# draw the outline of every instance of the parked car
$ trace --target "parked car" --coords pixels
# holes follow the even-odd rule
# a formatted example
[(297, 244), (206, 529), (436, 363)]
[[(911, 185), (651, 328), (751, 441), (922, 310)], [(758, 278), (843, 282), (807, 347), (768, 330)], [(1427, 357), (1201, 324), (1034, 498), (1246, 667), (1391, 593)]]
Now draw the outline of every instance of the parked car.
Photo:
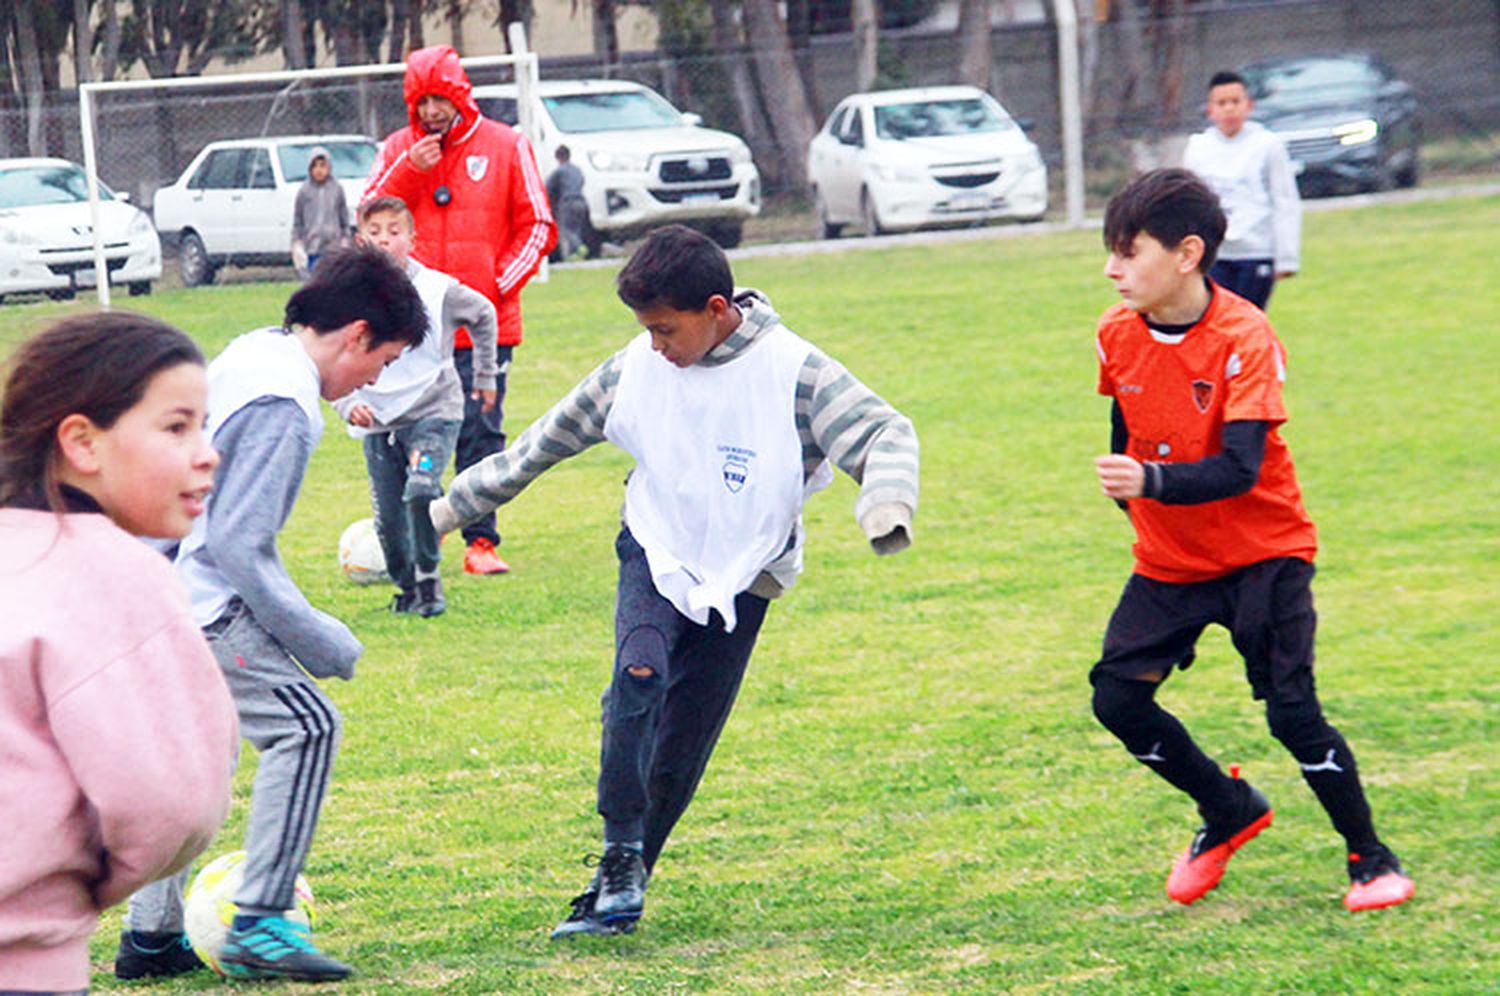
[[(79, 288), (96, 286), (92, 222), (86, 175), (81, 166), (61, 158), (13, 158), (0, 160), (0, 295), (41, 291), (56, 299), (72, 298)], [(132, 295), (148, 294), (161, 273), (162, 246), (148, 216), (101, 182), (99, 186), (99, 215), (107, 270), (111, 285), (126, 285)]]
[(1298, 187), (1305, 196), (1355, 190), (1375, 190), (1414, 186), (1419, 179), (1421, 132), (1416, 99), (1409, 85), (1396, 77), (1392, 68), (1375, 56), (1356, 53), (1306, 55), (1257, 61), (1239, 69), (1255, 104), (1251, 116), (1283, 138), (1298, 174)]
[(1047, 172), (1039, 151), (1014, 118), (989, 94), (971, 86), (946, 86), (857, 93), (842, 99), (809, 145), (808, 174), (821, 236), (835, 238), (846, 225), (858, 224), (866, 234), (1004, 219), (1037, 220), (1045, 214), (1048, 199)]
[[(592, 231), (584, 233), (589, 255), (597, 255), (602, 241), (619, 241), (665, 223), (680, 222), (703, 230), (726, 248), (740, 244), (745, 219), (760, 213), (762, 184), (747, 144), (731, 133), (702, 127), (699, 115), (682, 112), (649, 87), (623, 80), (542, 81), (537, 87), (536, 124), (539, 130), (538, 161), (544, 175), (554, 167), (557, 146), (568, 145), (572, 161), (583, 173)], [(518, 121), (517, 92), (513, 84), (475, 86), (474, 94), (485, 116), (515, 125)]]
[(363, 134), (270, 137), (217, 141), (203, 147), (173, 184), (155, 191), (153, 220), (164, 239), (177, 245), (181, 278), (188, 287), (212, 282), (219, 268), (226, 265), (291, 265), (291, 225), (297, 191), (306, 178), (309, 153), (320, 145), (330, 153), (332, 176), (344, 185), (352, 232), (355, 211), (378, 148), (375, 140)]

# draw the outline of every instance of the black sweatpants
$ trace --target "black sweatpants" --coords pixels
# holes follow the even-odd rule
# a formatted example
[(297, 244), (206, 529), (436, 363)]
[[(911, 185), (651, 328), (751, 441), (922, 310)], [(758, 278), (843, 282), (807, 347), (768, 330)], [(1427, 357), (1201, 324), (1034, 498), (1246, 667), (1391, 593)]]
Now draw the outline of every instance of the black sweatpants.
[[(691, 800), (733, 705), (769, 603), (766, 599), (744, 592), (736, 597), (737, 626), (727, 634), (717, 613), (701, 626), (680, 614), (653, 586), (645, 552), (624, 527), (615, 542), (619, 565), (616, 611), (616, 654), (611, 682), (602, 699), (601, 769), (598, 784), (598, 811), (604, 818), (607, 841), (642, 841), (645, 864), (650, 870), (670, 833)], [(650, 669), (647, 676), (631, 675), (630, 669)]]

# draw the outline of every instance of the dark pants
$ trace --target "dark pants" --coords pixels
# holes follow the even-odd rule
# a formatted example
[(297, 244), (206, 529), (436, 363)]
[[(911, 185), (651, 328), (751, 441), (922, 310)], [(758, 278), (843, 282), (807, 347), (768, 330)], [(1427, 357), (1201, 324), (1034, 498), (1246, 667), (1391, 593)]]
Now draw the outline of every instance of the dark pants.
[(1305, 779), (1352, 852), (1360, 852), (1377, 840), (1353, 752), (1338, 730), (1326, 721), (1317, 696), (1313, 672), (1316, 615), (1310, 586), (1314, 565), (1295, 558), (1276, 558), (1249, 566), (1219, 579), (1189, 584), (1170, 584), (1135, 574), (1128, 581), (1106, 632), (1102, 657), (1091, 672), (1096, 717), (1120, 740), (1129, 752), (1165, 780), (1194, 798), (1207, 822), (1230, 816), (1236, 796), (1229, 780), (1215, 761), (1201, 751), (1177, 718), (1154, 702), (1157, 687), (1173, 669), (1190, 666), (1198, 638), (1210, 622), (1225, 626), (1243, 659), (1254, 697), (1265, 702), (1268, 729), (1296, 759)]
[[(615, 544), (620, 566), (616, 610), (616, 657), (611, 683), (602, 700), (601, 770), (598, 785), (598, 812), (604, 817), (606, 840), (641, 840), (646, 867), (651, 869), (670, 832), (690, 802), (732, 707), (769, 602), (763, 598), (743, 592), (736, 599), (737, 626), (727, 634), (717, 613), (704, 626), (685, 618), (653, 586), (645, 553), (627, 529), (622, 529)], [(650, 669), (646, 676), (631, 674), (631, 669)]]
[[(481, 401), (472, 398), (473, 384), (472, 348), (455, 348), (454, 365), (459, 375), (465, 398), (464, 415), (455, 450), (455, 470), (460, 472), (505, 448), (506, 437), (501, 429), (508, 371), (513, 347), (502, 345), (497, 348), (498, 375), (496, 385), (497, 396), (494, 410), (484, 413)], [(484, 537), (497, 546), (501, 543), (495, 514), (491, 512), (462, 527), (461, 534), (466, 545)]]
[(1267, 259), (1217, 260), (1209, 271), (1209, 276), (1217, 283), (1251, 302), (1264, 311), (1271, 295), (1275, 281), (1274, 260)]
[[(442, 492), (438, 480), (452, 452), (460, 426), (457, 421), (429, 418), (395, 430), (368, 435), (363, 442), (378, 535), (391, 580), (403, 590), (412, 590), (418, 580), (437, 577), (440, 558), (439, 537), (429, 518), (428, 505)], [(413, 466), (412, 453), (418, 453), (418, 466)]]

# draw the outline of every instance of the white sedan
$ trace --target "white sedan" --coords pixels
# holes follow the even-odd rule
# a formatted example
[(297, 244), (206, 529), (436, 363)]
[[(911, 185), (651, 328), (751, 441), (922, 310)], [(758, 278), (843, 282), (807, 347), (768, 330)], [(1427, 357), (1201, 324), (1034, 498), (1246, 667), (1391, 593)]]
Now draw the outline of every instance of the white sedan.
[(189, 287), (213, 282), (219, 268), (228, 265), (291, 265), (291, 231), (296, 194), (307, 176), (308, 157), (319, 146), (329, 152), (333, 177), (344, 186), (349, 228), (353, 229), (355, 211), (378, 149), (374, 139), (358, 134), (320, 134), (215, 141), (202, 148), (175, 182), (154, 192), (153, 213), (157, 229), (178, 252), (182, 282)]
[(848, 224), (859, 224), (866, 234), (1004, 219), (1039, 220), (1047, 208), (1047, 170), (1038, 149), (1012, 117), (989, 94), (971, 86), (946, 86), (858, 93), (841, 100), (810, 145), (808, 170), (821, 236), (832, 239)]
[[(59, 300), (73, 297), (78, 289), (96, 286), (92, 224), (86, 175), (81, 167), (65, 159), (47, 158), (0, 159), (0, 295), (41, 291)], [(110, 284), (127, 286), (131, 295), (149, 294), (152, 282), (161, 276), (162, 256), (159, 238), (147, 215), (99, 183), (99, 214)]]

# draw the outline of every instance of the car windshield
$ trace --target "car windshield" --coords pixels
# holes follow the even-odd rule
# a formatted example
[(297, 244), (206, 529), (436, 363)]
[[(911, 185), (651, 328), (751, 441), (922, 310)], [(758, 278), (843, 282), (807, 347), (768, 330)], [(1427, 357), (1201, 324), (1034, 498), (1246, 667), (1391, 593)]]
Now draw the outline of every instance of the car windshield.
[[(71, 165), (45, 165), (0, 169), (0, 209), (87, 202), (88, 198), (87, 180), (83, 169)], [(101, 183), (99, 187), (100, 200), (112, 200), (112, 193)]]
[(874, 112), (876, 134), (883, 139), (900, 141), (920, 137), (943, 136), (1002, 131), (1014, 127), (1013, 121), (989, 103), (979, 98), (948, 99), (876, 106)]
[(1309, 59), (1247, 67), (1243, 72), (1252, 98), (1263, 106), (1294, 107), (1333, 102), (1370, 93), (1378, 87), (1381, 76), (1376, 68), (1362, 59)]
[(575, 133), (636, 129), (681, 127), (683, 123), (681, 116), (675, 108), (663, 98), (651, 91), (642, 90), (583, 94), (573, 94), (544, 97), (543, 102), (550, 116), (561, 131)]
[(277, 154), (283, 175), (289, 183), (300, 183), (307, 178), (308, 159), (313, 149), (321, 146), (329, 151), (333, 176), (339, 179), (362, 180), (367, 177), (374, 163), (377, 147), (373, 141), (334, 141), (326, 142), (310, 141), (305, 142), (282, 144), (277, 147)]

